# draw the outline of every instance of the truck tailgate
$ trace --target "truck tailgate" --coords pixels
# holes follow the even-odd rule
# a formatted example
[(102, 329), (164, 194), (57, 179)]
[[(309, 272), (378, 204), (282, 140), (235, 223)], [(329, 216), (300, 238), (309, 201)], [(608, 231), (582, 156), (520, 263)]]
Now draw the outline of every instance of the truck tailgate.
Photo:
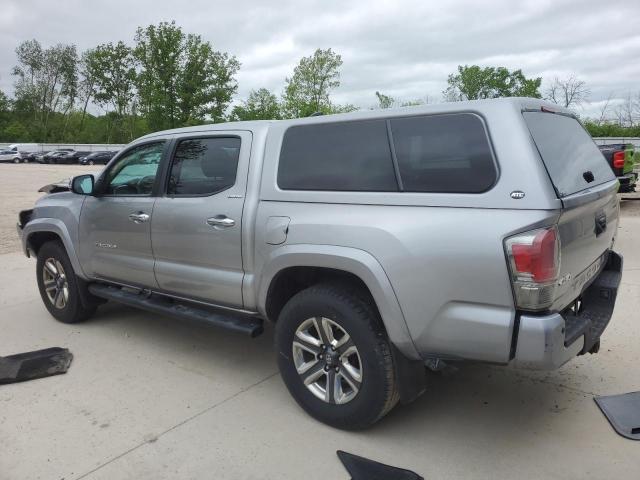
[(619, 215), (619, 205), (616, 195), (618, 182), (608, 182), (587, 193), (582, 193), (563, 199), (564, 209), (558, 221), (558, 229), (560, 240), (560, 273), (553, 306), (553, 310), (562, 310), (580, 295), (606, 264), (608, 251), (612, 248), (617, 230)]
[(560, 267), (557, 285), (554, 292), (552, 310), (559, 311), (575, 300), (604, 267), (615, 236), (618, 223), (619, 206), (616, 195), (619, 185), (608, 163), (588, 133), (574, 116), (564, 113), (554, 113), (544, 109), (540, 111), (524, 111), (523, 116), (557, 196), (562, 201), (562, 211), (558, 221), (558, 228), (560, 244)]

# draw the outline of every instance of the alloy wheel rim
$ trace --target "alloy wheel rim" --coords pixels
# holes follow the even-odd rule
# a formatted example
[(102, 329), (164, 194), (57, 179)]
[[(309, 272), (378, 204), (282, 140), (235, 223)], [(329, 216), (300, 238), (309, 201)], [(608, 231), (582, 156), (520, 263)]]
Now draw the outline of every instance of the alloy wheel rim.
[(43, 275), (43, 282), (46, 295), (51, 304), (58, 309), (64, 309), (68, 303), (69, 297), (69, 287), (67, 278), (62, 264), (56, 259), (52, 258), (48, 258), (44, 263), (42, 275)]
[(295, 332), (292, 349), (294, 365), (301, 380), (308, 390), (317, 398), (327, 403), (334, 404), (345, 404), (353, 400), (360, 390), (363, 378), (362, 362), (357, 348), (351, 337), (345, 329), (332, 320), (325, 317), (313, 317), (302, 322)]

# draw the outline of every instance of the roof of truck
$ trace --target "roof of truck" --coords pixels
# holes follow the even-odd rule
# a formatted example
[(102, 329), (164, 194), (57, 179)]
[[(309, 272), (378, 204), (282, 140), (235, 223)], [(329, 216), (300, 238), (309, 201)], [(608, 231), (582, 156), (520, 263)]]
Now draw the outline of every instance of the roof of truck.
[(359, 120), (393, 116), (402, 116), (439, 113), (446, 113), (458, 111), (476, 111), (482, 113), (483, 109), (493, 107), (497, 104), (507, 104), (519, 109), (539, 109), (544, 106), (550, 111), (561, 113), (571, 114), (570, 111), (560, 106), (541, 99), (524, 97), (503, 97), (505, 98), (451, 102), (384, 109), (358, 110), (354, 112), (334, 114), (282, 120), (263, 120), (217, 123), (167, 130), (151, 133), (139, 138), (139, 140), (182, 134), (234, 130), (244, 130), (253, 131), (266, 129), (272, 124), (301, 124), (326, 123), (340, 121)]

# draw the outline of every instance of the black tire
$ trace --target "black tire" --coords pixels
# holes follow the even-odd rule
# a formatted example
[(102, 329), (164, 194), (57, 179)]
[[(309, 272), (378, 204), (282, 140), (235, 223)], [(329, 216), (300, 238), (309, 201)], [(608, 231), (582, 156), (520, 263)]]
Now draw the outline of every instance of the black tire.
[[(277, 322), (275, 339), (280, 373), (291, 395), (306, 412), (319, 421), (340, 429), (355, 430), (369, 427), (389, 412), (398, 401), (399, 397), (391, 346), (377, 311), (371, 300), (345, 285), (328, 283), (312, 286), (298, 293), (287, 302), (280, 314)], [(330, 319), (348, 334), (356, 347), (362, 376), (359, 390), (348, 403), (330, 403), (317, 397), (304, 383), (296, 368), (294, 361), (293, 344), (297, 329), (307, 320), (314, 317)], [(322, 381), (329, 385), (327, 376)]]
[(16, 158), (13, 159), (13, 163), (18, 164), (21, 162), (21, 159), (16, 157)]
[[(50, 314), (58, 320), (64, 323), (77, 323), (86, 320), (94, 314), (97, 307), (96, 305), (84, 306), (80, 297), (81, 280), (76, 276), (65, 249), (59, 241), (51, 241), (42, 245), (38, 252), (36, 272), (38, 285), (42, 300)], [(62, 267), (66, 282), (68, 295), (62, 307), (56, 306), (50, 298), (45, 287), (45, 265), (48, 260), (52, 260), (59, 263)]]

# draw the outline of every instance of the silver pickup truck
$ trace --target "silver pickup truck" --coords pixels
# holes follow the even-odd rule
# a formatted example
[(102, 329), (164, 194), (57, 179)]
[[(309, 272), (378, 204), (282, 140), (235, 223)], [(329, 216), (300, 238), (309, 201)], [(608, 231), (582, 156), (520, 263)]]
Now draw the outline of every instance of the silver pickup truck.
[(556, 369), (575, 356), (596, 352), (614, 307), (623, 259), (613, 251), (619, 216), (618, 182), (591, 138), (570, 112), (539, 100), (515, 98), (371, 111), (289, 120), (214, 124), (154, 133), (136, 140), (114, 157), (100, 174), (75, 177), (64, 191), (43, 196), (33, 209), (21, 212), (18, 226), (26, 255), (37, 257), (37, 281), (45, 307), (57, 320), (72, 323), (88, 319), (103, 301), (112, 300), (158, 313), (198, 321), (254, 336), (261, 333), (265, 319), (274, 323), (279, 372), (293, 397), (312, 416), (338, 428), (367, 428), (399, 402), (409, 402), (425, 391), (425, 366), (465, 360), (540, 369)]

